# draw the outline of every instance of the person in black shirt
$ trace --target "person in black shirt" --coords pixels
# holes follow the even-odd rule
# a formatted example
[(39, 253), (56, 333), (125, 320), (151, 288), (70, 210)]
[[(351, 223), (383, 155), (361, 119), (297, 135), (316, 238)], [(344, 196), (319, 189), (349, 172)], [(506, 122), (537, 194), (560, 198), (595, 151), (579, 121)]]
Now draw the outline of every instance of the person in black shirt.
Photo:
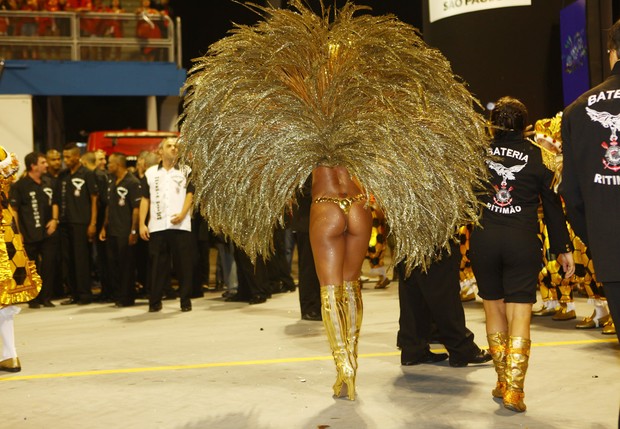
[(603, 333), (611, 335), (615, 333), (620, 341), (617, 326), (620, 322), (620, 230), (615, 224), (620, 212), (620, 154), (618, 142), (618, 120), (620, 113), (620, 21), (616, 21), (608, 32), (607, 51), (611, 73), (603, 82), (583, 94), (564, 110), (561, 131), (562, 135), (564, 163), (560, 191), (566, 203), (567, 212), (574, 231), (588, 247), (591, 252), (597, 279), (602, 284), (613, 321), (603, 329)]
[[(100, 151), (91, 151), (83, 154), (81, 158), (81, 162), (85, 167), (94, 172), (96, 182), (98, 191), (97, 206), (97, 219), (96, 230), (101, 231), (103, 224), (107, 202), (107, 192), (109, 175), (105, 168), (106, 163), (105, 154)], [(90, 246), (91, 252), (91, 265), (101, 286), (101, 293), (95, 298), (100, 302), (114, 302), (114, 289), (117, 287), (112, 282), (110, 271), (111, 264), (109, 264), (106, 244), (97, 237)]]
[(97, 199), (98, 191), (94, 173), (80, 164), (80, 151), (75, 143), (68, 143), (63, 150), (63, 157), (67, 169), (60, 173), (54, 195), (55, 200), (59, 207), (60, 212), (59, 216), (63, 265), (69, 285), (71, 297), (60, 304), (88, 304), (92, 302), (92, 293), (90, 281), (90, 267), (88, 243), (95, 238), (97, 217)]
[[(58, 177), (59, 174), (62, 169), (62, 160), (60, 152), (55, 149), (50, 149), (45, 154), (47, 162), (47, 171), (42, 177), (46, 178), (50, 183), (53, 190), (55, 190)], [(53, 297), (58, 298), (64, 297), (66, 293), (65, 287), (65, 283), (63, 280), (63, 273), (61, 269), (57, 268), (55, 270), (53, 282)], [(61, 246), (60, 233), (58, 232), (50, 237), (56, 250), (54, 253), (54, 267), (61, 267), (62, 262), (61, 253)]]
[(114, 153), (109, 158), (108, 168), (111, 175), (108, 181), (106, 210), (103, 225), (98, 238), (106, 244), (111, 284), (117, 289), (112, 291), (117, 307), (133, 306), (135, 299), (135, 262), (134, 247), (138, 239), (138, 229), (139, 207), (141, 199), (140, 183), (136, 177), (128, 173), (126, 155), (119, 153)]
[(494, 139), (489, 150), (492, 158), (487, 161), (492, 189), (481, 198), (484, 209), (479, 227), (472, 231), (470, 246), (470, 258), (485, 310), (487, 337), (498, 377), (497, 385), (492, 393), (494, 397), (503, 398), (504, 407), (519, 412), (525, 411), (523, 387), (528, 364), (530, 347), (530, 325), (532, 305), (536, 302), (536, 286), (542, 260), (541, 242), (538, 237), (538, 207), (541, 201), (552, 249), (568, 278), (574, 274), (575, 267), (572, 254), (572, 247), (559, 197), (551, 188), (553, 173), (543, 165), (541, 151), (524, 137), (527, 121), (527, 109), (520, 101), (510, 97), (502, 97), (491, 112), (491, 122)]
[(33, 152), (25, 156), (26, 174), (11, 186), (9, 197), (11, 206), (17, 213), (18, 225), (23, 238), (24, 246), (29, 258), (35, 262), (43, 282), (41, 291), (37, 297), (29, 302), (29, 308), (51, 307), (55, 306), (51, 301), (55, 271), (55, 255), (58, 251), (52, 238), (55, 234), (58, 226), (58, 206), (53, 203), (53, 191), (51, 181), (43, 175), (47, 172), (47, 161), (43, 153)]

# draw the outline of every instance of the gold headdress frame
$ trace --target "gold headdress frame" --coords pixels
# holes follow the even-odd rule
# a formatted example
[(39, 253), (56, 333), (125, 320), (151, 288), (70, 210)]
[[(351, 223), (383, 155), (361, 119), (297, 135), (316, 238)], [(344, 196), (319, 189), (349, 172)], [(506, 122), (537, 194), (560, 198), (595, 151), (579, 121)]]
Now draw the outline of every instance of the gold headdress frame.
[(211, 227), (231, 238), (252, 257), (270, 252), (273, 227), (284, 224), (284, 215), (294, 202), (294, 195), (316, 166), (345, 166), (377, 200), (395, 237), (395, 261), (406, 259), (408, 269), (440, 251), (452, 237), (457, 225), (478, 221), (479, 209), (475, 193), (488, 176), (484, 162), (489, 144), (479, 106), (462, 81), (454, 76), (447, 58), (424, 43), (416, 29), (391, 15), (373, 16), (363, 7), (348, 3), (335, 11), (323, 6), (321, 16), (314, 13), (299, 0), (291, 0), (289, 10), (247, 4), (264, 18), (254, 26), (236, 25), (228, 36), (211, 45), (206, 56), (196, 59), (183, 89), (184, 109), (179, 121), (184, 160), (192, 167), (196, 201)]

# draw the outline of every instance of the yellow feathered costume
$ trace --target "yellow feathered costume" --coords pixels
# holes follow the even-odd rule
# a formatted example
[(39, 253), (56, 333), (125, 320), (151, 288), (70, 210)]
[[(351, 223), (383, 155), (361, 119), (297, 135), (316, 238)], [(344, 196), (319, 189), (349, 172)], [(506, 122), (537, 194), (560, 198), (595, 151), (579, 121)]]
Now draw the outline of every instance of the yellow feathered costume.
[(0, 197), (2, 205), (0, 215), (0, 307), (31, 301), (38, 295), (42, 285), (42, 281), (36, 270), (35, 263), (29, 260), (24, 248), (21, 236), (18, 231), (16, 222), (8, 203), (8, 194), (11, 183), (15, 180), (15, 176), (19, 168), (19, 164), (14, 154), (8, 154), (5, 149), (0, 146)]
[(446, 58), (423, 42), (416, 29), (391, 15), (375, 16), (361, 12), (367, 8), (348, 3), (338, 11), (325, 8), (318, 16), (298, 0), (292, 0), (290, 9), (274, 9), (248, 4), (265, 19), (254, 26), (235, 26), (230, 35), (212, 45), (206, 56), (196, 60), (182, 92), (185, 98), (180, 130), (184, 161), (192, 167), (196, 201), (215, 232), (223, 232), (253, 257), (270, 252), (273, 227), (284, 222), (284, 214), (294, 201), (295, 193), (316, 166), (345, 166), (377, 200), (395, 237), (394, 263), (406, 258), (407, 268), (424, 263), (452, 238), (457, 226), (477, 221), (479, 212), (475, 190), (487, 175), (484, 161), (488, 144), (484, 120), (476, 110), (478, 103), (454, 75)]

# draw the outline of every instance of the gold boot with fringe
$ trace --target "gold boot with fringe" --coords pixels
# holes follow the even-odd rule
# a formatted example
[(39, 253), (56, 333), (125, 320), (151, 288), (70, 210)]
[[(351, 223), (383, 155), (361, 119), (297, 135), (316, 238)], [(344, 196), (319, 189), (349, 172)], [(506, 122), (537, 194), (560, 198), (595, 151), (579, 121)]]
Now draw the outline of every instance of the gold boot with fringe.
[(354, 281), (345, 281), (343, 288), (343, 306), (345, 313), (345, 318), (347, 325), (347, 349), (349, 353), (349, 358), (354, 370), (354, 377), (357, 369), (358, 343), (363, 316), (363, 303), (361, 293), (361, 283), (358, 280)]
[(492, 391), (492, 396), (496, 398), (502, 398), (506, 389), (506, 359), (508, 336), (507, 332), (497, 332), (492, 334), (488, 334), (487, 338), (489, 346), (489, 352), (491, 353), (497, 377), (496, 387)]
[(343, 301), (343, 285), (326, 285), (320, 287), (321, 295), (321, 309), (323, 321), (336, 367), (337, 373), (337, 378), (333, 388), (334, 396), (339, 397), (347, 396), (351, 400), (355, 400), (355, 371), (351, 362), (347, 345), (348, 330)]
[(518, 412), (522, 412), (526, 410), (526, 406), (524, 402), (524, 389), (523, 391), (525, 376), (527, 371), (531, 344), (531, 340), (521, 337), (510, 336), (508, 340), (508, 345), (506, 363), (506, 390), (503, 396), (503, 403), (505, 408)]

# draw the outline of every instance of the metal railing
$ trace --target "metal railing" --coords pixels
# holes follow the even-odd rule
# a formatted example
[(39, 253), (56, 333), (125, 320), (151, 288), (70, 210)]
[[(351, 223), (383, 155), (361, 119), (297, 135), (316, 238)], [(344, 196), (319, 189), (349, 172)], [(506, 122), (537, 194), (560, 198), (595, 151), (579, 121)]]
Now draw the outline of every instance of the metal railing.
[(174, 62), (181, 68), (181, 48), (180, 19), (176, 17), (176, 24), (169, 16), (125, 13), (97, 13), (0, 11), (0, 58), (16, 59), (120, 61), (157, 61)]

